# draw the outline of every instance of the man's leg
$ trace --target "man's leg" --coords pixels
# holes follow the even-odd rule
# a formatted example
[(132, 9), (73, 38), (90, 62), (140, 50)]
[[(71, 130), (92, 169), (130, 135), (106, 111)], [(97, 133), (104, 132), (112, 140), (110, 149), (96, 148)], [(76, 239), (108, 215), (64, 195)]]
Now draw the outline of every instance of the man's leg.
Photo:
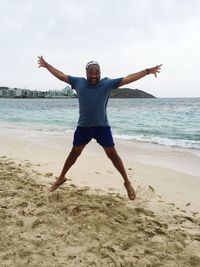
[(136, 196), (135, 192), (129, 180), (125, 169), (122, 161), (114, 147), (103, 147), (108, 157), (112, 162), (113, 164), (120, 173), (122, 176), (124, 180), (124, 185), (127, 191), (129, 199), (132, 200), (133, 200), (137, 197)]
[(65, 177), (65, 176), (67, 172), (76, 161), (77, 159), (80, 155), (85, 146), (86, 145), (81, 145), (83, 146), (73, 146), (71, 151), (65, 162), (62, 170), (60, 175), (51, 187), (50, 190), (50, 192), (52, 192), (54, 191), (67, 180)]

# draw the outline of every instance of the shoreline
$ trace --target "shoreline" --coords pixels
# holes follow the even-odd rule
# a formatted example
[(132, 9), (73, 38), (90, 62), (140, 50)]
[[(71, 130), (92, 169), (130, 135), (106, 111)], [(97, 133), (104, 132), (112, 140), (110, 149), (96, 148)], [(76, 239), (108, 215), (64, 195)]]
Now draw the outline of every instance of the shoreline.
[[(141, 163), (148, 165), (157, 166), (172, 169), (184, 173), (195, 176), (200, 176), (200, 152), (194, 154), (194, 149), (167, 146), (159, 144), (148, 142), (143, 141), (122, 139), (114, 136), (113, 135), (116, 148), (120, 149), (120, 153), (122, 153), (123, 158)], [(9, 128), (1, 128), (0, 136), (17, 138), (44, 146), (51, 147), (57, 149), (64, 150), (66, 145), (68, 146), (72, 146), (73, 134), (74, 130), (69, 130), (66, 132), (52, 132), (54, 133), (39, 130), (35, 130), (34, 133), (31, 128), (27, 128), (25, 132), (22, 128), (15, 128), (13, 126)], [(96, 147), (90, 143), (87, 147), (92, 154)], [(97, 148), (100, 145), (96, 144)], [(91, 142), (95, 144), (95, 141)]]
[[(27, 139), (31, 141), (35, 139), (39, 139), (41, 137), (42, 139), (51, 137), (64, 139), (67, 138), (74, 138), (70, 134), (74, 132), (78, 124), (71, 125), (69, 129), (65, 129), (64, 125), (55, 127), (51, 125), (45, 125), (45, 126), (38, 124), (39, 125), (30, 124), (25, 122), (20, 124), (0, 122), (0, 135), (11, 136), (22, 138), (22, 137)], [(112, 128), (113, 139), (120, 143), (132, 145), (133, 147), (138, 145), (145, 148), (145, 145), (148, 149), (150, 146), (160, 148), (164, 150), (175, 151), (183, 153), (187, 153), (191, 154), (200, 158), (200, 149), (196, 147), (179, 146), (178, 144), (161, 143), (151, 140), (144, 140), (140, 139), (129, 136), (128, 138), (114, 133)]]

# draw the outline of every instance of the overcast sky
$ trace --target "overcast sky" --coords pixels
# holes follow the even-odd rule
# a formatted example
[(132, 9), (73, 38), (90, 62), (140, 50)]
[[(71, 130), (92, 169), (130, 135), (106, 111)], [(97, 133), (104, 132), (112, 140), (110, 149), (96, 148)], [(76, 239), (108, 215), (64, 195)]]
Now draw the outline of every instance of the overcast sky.
[(65, 73), (75, 76), (85, 76), (85, 64), (92, 59), (100, 63), (102, 77), (118, 78), (162, 63), (163, 67), (161, 72), (157, 79), (150, 75), (128, 86), (146, 91), (158, 97), (200, 97), (200, 0), (83, 0), (0, 0), (0, 86), (4, 86), (43, 90), (64, 88), (65, 84), (52, 76), (44, 69), (37, 67), (37, 56), (42, 55), (51, 64)]

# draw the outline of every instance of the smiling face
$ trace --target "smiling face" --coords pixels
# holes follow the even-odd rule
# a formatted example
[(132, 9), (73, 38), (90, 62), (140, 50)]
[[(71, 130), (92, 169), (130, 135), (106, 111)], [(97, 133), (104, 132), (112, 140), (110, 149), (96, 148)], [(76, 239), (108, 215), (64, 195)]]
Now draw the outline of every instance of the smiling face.
[(86, 74), (88, 83), (91, 85), (95, 85), (99, 83), (100, 79), (100, 69), (99, 65), (95, 64), (91, 64), (91, 66), (90, 64), (86, 70)]

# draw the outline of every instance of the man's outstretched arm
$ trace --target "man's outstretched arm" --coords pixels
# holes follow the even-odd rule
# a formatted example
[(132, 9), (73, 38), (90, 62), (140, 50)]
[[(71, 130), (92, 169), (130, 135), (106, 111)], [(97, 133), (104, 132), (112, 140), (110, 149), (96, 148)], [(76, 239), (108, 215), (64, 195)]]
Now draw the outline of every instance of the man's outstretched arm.
[(43, 67), (47, 69), (50, 73), (60, 80), (65, 82), (68, 83), (69, 83), (69, 76), (58, 70), (51, 65), (46, 62), (43, 57), (44, 56), (38, 56), (38, 63), (39, 67)]
[(160, 71), (162, 64), (160, 65), (158, 65), (154, 67), (146, 69), (136, 73), (131, 74), (123, 78), (121, 83), (120, 86), (124, 86), (122, 85), (128, 84), (135, 81), (140, 79), (149, 74), (154, 74), (156, 78), (157, 77), (157, 73), (160, 73)]

